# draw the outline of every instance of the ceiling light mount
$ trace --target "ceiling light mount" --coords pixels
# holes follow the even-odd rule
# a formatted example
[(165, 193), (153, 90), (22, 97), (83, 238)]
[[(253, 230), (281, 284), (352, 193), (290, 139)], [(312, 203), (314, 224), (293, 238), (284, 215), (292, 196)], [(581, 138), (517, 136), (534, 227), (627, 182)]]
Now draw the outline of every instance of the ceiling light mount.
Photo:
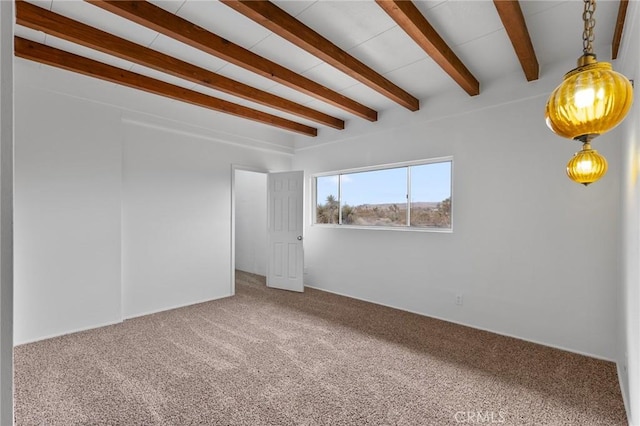
[[(567, 173), (572, 180), (587, 185), (597, 180), (605, 174), (607, 169), (606, 160), (590, 147), (590, 142), (596, 137), (612, 129), (622, 122), (631, 107), (633, 99), (633, 88), (631, 82), (623, 75), (614, 71), (610, 63), (597, 61), (593, 48), (595, 21), (596, 0), (583, 0), (584, 6), (582, 17), (584, 25), (583, 36), (583, 55), (578, 59), (576, 68), (566, 73), (561, 84), (552, 92), (546, 105), (545, 116), (548, 127), (559, 136), (583, 142), (583, 149), (572, 158), (567, 167)], [(586, 183), (580, 180), (583, 173), (596, 178)], [(580, 162), (579, 173), (574, 169), (570, 174), (569, 165)], [(593, 168), (588, 174), (584, 169), (588, 166)]]

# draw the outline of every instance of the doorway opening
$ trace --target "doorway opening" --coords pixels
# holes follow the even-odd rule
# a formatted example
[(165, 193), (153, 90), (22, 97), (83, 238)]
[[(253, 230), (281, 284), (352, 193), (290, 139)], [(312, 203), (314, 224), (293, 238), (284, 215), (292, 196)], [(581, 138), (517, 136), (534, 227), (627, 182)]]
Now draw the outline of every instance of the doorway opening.
[(231, 295), (235, 294), (236, 269), (241, 271), (267, 277), (267, 183), (268, 172), (261, 170), (238, 166), (232, 166), (232, 195), (231, 276)]
[(238, 166), (232, 166), (231, 211), (231, 272), (230, 295), (235, 295), (236, 268), (254, 274), (265, 276), (267, 287), (300, 292), (304, 292), (303, 272), (304, 268), (303, 229), (304, 171), (271, 172)]

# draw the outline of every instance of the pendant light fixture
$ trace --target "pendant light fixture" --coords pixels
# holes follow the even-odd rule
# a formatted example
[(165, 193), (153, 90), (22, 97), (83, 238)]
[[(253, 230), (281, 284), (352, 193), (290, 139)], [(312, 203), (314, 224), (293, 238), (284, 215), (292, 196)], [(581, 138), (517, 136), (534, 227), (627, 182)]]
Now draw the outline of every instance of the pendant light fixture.
[(593, 51), (596, 0), (583, 0), (584, 8), (582, 17), (584, 22), (583, 41), (583, 54), (578, 60), (577, 67), (565, 75), (562, 83), (552, 92), (546, 105), (545, 116), (548, 127), (559, 136), (583, 142), (583, 148), (567, 163), (567, 175), (573, 180), (586, 186), (598, 180), (606, 173), (607, 167), (606, 159), (591, 148), (590, 143), (596, 137), (612, 129), (622, 121), (631, 107), (633, 99), (633, 90), (631, 82), (623, 75), (614, 71), (610, 63), (598, 62)]
[(581, 151), (577, 152), (567, 164), (567, 174), (569, 178), (578, 183), (580, 183), (586, 186), (596, 181), (605, 175), (608, 167), (606, 159), (595, 150), (591, 149), (590, 143), (583, 143), (583, 147)]

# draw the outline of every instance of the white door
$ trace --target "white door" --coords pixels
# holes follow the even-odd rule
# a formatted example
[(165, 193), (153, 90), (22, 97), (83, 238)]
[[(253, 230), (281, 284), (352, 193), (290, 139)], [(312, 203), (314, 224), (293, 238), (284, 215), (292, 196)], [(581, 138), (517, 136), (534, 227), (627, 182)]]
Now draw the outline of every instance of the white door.
[(300, 292), (304, 291), (303, 278), (303, 243), (302, 239), (303, 231), (303, 183), (304, 175), (302, 171), (294, 171), (292, 172), (269, 173), (268, 178), (268, 238), (267, 286), (270, 287)]

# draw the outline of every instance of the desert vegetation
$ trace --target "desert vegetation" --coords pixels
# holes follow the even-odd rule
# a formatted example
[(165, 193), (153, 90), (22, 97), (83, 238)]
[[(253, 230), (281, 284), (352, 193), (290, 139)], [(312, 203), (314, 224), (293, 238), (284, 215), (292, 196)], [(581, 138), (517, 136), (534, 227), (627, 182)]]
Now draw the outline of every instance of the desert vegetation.
[[(373, 226), (407, 226), (407, 203), (389, 203), (387, 204), (366, 204), (355, 206), (351, 206), (347, 204), (342, 204), (342, 225)], [(411, 226), (445, 228), (451, 227), (451, 197), (439, 202), (411, 202), (410, 221)], [(340, 203), (333, 195), (329, 195), (323, 204), (318, 203), (316, 211), (316, 223), (323, 224), (339, 224)]]

